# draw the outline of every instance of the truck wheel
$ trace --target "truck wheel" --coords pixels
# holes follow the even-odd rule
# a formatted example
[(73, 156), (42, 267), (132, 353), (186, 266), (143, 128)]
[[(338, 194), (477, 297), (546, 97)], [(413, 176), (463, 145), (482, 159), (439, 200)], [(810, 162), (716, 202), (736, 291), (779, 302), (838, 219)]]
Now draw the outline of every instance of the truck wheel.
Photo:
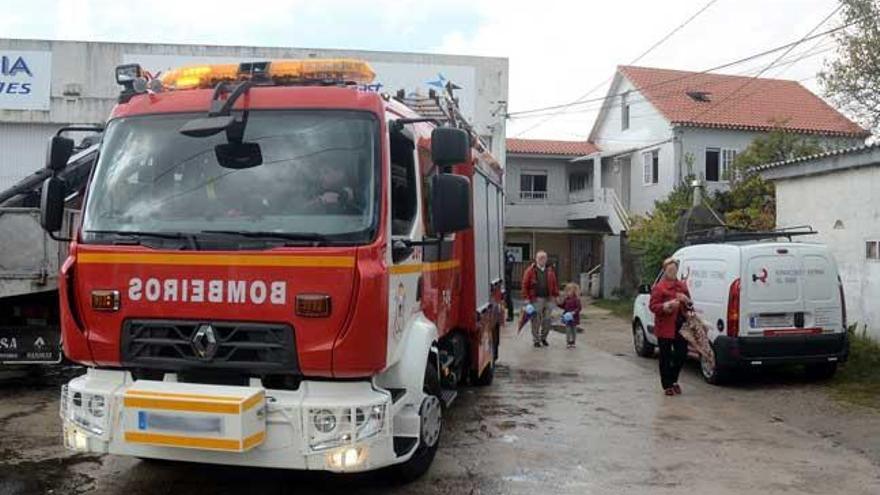
[(808, 377), (814, 380), (827, 380), (832, 378), (836, 372), (837, 368), (837, 362), (828, 362), (826, 363), (822, 363), (807, 365), (805, 370)]
[(392, 468), (395, 479), (403, 483), (409, 483), (418, 479), (427, 472), (438, 450), (440, 437), (442, 430), (442, 419), (443, 409), (440, 394), (441, 390), (439, 373), (436, 367), (429, 362), (427, 366), (425, 376), (424, 391), (426, 395), (420, 407), (420, 433), (419, 444), (413, 456), (407, 461)]
[(724, 369), (719, 367), (716, 360), (713, 364), (710, 365), (703, 356), (700, 356), (700, 367), (702, 376), (707, 383), (714, 385), (722, 385), (728, 380), (728, 374)]
[(637, 355), (643, 357), (653, 357), (655, 350), (655, 346), (648, 341), (646, 334), (641, 321), (636, 321), (633, 326), (633, 339), (634, 349)]

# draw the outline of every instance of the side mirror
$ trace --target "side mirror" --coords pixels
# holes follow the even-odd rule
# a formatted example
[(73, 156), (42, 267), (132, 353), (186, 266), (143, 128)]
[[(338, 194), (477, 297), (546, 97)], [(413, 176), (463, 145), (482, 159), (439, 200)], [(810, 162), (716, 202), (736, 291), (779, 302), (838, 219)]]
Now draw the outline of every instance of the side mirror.
[(215, 148), (215, 154), (218, 164), (224, 168), (235, 169), (246, 169), (262, 165), (263, 160), (259, 143), (245, 142), (232, 142), (216, 145)]
[(649, 294), (651, 293), (651, 289), (650, 285), (646, 284), (643, 284), (638, 287), (638, 293), (641, 294)]
[(446, 127), (439, 127), (432, 130), (431, 143), (432, 162), (439, 166), (447, 166), (467, 162), (470, 158), (470, 138), (467, 132), (461, 129)]
[(471, 227), (471, 191), (470, 182), (466, 177), (454, 174), (442, 173), (431, 177), (431, 226), (434, 233), (441, 234), (457, 232)]
[(43, 229), (51, 234), (60, 230), (63, 224), (64, 202), (66, 191), (66, 185), (64, 180), (56, 177), (50, 177), (44, 180), (41, 193), (40, 214), (40, 222)]
[(71, 139), (60, 136), (54, 136), (50, 138), (47, 150), (46, 163), (46, 168), (53, 171), (60, 171), (64, 169), (72, 154), (75, 142)]

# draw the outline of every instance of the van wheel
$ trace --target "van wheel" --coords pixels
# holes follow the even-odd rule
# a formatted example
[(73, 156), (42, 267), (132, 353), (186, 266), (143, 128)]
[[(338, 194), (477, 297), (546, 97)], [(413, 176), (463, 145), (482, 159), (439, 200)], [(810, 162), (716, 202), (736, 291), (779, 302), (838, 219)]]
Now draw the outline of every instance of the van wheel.
[(809, 365), (806, 366), (806, 373), (808, 377), (814, 380), (827, 380), (832, 378), (836, 372), (838, 363), (834, 362), (830, 362), (826, 363), (821, 363)]
[(633, 339), (634, 349), (637, 355), (643, 357), (653, 357), (655, 350), (655, 346), (649, 342), (641, 321), (636, 321), (633, 326)]
[(701, 354), (700, 359), (700, 367), (702, 376), (707, 383), (714, 385), (720, 385), (726, 382), (728, 378), (728, 374), (723, 368), (719, 368), (716, 360), (711, 365)]
[(441, 389), (439, 373), (435, 366), (429, 361), (425, 373), (424, 388), (425, 396), (420, 407), (420, 433), (419, 444), (415, 452), (409, 460), (392, 468), (392, 472), (396, 480), (403, 483), (409, 483), (415, 481), (427, 472), (431, 465), (438, 449), (443, 420), (443, 408), (440, 395)]

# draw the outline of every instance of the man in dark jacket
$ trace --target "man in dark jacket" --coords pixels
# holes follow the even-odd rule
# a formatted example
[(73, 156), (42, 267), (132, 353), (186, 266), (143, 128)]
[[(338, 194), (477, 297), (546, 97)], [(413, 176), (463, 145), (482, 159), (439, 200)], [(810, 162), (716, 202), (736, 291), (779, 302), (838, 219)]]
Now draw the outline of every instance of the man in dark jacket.
[(522, 278), (522, 294), (535, 309), (535, 314), (531, 319), (532, 333), (535, 347), (549, 346), (547, 339), (551, 326), (550, 315), (554, 302), (559, 294), (558, 282), (555, 272), (547, 263), (547, 253), (543, 251), (538, 251), (534, 263), (527, 268)]

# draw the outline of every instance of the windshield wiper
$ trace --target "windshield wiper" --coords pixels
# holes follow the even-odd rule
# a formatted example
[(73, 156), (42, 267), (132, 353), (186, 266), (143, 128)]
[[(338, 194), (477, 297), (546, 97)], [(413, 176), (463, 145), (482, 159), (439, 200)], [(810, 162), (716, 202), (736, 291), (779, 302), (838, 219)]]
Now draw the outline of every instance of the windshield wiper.
[(289, 232), (257, 231), (219, 230), (203, 230), (199, 233), (206, 234), (219, 234), (234, 235), (248, 238), (271, 239), (276, 239), (314, 245), (326, 244), (332, 240), (327, 236), (322, 234), (309, 232), (299, 232), (295, 233)]
[(146, 231), (118, 230), (85, 230), (84, 233), (91, 234), (105, 234), (131, 238), (136, 240), (142, 237), (148, 237), (164, 239), (181, 240), (185, 240), (190, 248), (195, 249), (199, 249), (194, 234), (181, 232), (168, 232), (156, 231), (152, 232)]

